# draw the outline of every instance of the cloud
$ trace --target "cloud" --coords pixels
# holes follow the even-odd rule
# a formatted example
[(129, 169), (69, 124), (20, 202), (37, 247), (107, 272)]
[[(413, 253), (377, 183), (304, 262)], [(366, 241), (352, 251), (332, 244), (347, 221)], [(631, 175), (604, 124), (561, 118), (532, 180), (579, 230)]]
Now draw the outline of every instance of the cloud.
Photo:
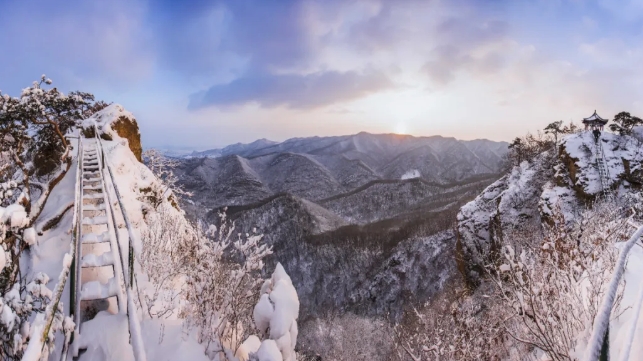
[(3, 58), (0, 64), (0, 79), (8, 80), (10, 89), (24, 86), (44, 72), (56, 81), (57, 86), (76, 86), (87, 83), (91, 79), (100, 81), (101, 85), (117, 84), (121, 89), (151, 75), (153, 71), (153, 57), (147, 44), (149, 33), (145, 30), (143, 18), (146, 9), (142, 3), (135, 1), (86, 2), (74, 0), (55, 4), (48, 2), (14, 2), (2, 5), (0, 16), (4, 34), (12, 35), (0, 37), (0, 44), (3, 54), (12, 54)]
[(422, 71), (426, 73), (434, 84), (439, 87), (443, 87), (453, 81), (458, 73), (465, 71), (470, 75), (481, 76), (498, 73), (505, 65), (507, 58), (511, 56), (509, 34), (509, 23), (479, 14), (466, 11), (456, 16), (449, 16), (439, 21), (435, 28), (437, 36), (436, 44), (428, 54), (429, 59), (422, 67)]
[(354, 71), (343, 72), (331, 71), (325, 71), (305, 75), (293, 74), (276, 75), (272, 74), (265, 74), (249, 75), (236, 79), (230, 83), (213, 86), (206, 91), (192, 95), (189, 106), (192, 110), (210, 106), (223, 106), (240, 105), (252, 102), (256, 102), (265, 107), (273, 107), (284, 105), (290, 108), (305, 109), (317, 108), (335, 103), (348, 101), (362, 97), (372, 93), (393, 87), (394, 83), (383, 73), (375, 71), (358, 72)]
[[(438, 1), (401, 0), (394, 3), (382, 0), (330, 1), (310, 0), (304, 1), (261, 2), (221, 0), (193, 12), (176, 11), (171, 7), (166, 8), (165, 20), (175, 24), (167, 35), (162, 37), (159, 44), (164, 54), (161, 60), (184, 74), (210, 79), (198, 81), (207, 90), (191, 95), (190, 109), (255, 102), (264, 107), (283, 105), (293, 108), (308, 108), (353, 100), (390, 87), (391, 81), (385, 78), (406, 77), (409, 71), (390, 72), (394, 67), (405, 68), (423, 57), (428, 58), (423, 67), (433, 81), (440, 85), (448, 84), (462, 68), (477, 73), (493, 73), (504, 66), (504, 60), (498, 51), (484, 49), (489, 45), (506, 38), (509, 26), (467, 0), (458, 0), (455, 4)], [(327, 82), (339, 84), (348, 90), (329, 89), (325, 86)], [(370, 74), (362, 69), (376, 69)]]
[[(261, 71), (287, 68), (303, 63), (313, 55), (306, 37), (306, 25), (302, 20), (302, 1), (259, 1), (237, 0), (220, 0), (208, 2), (199, 2), (194, 8), (171, 1), (165, 2), (152, 17), (152, 25), (158, 35), (155, 40), (155, 47), (161, 56), (159, 60), (176, 71), (188, 75), (208, 74), (222, 67), (237, 73), (244, 70)], [(241, 69), (237, 66), (241, 59), (245, 63)]]

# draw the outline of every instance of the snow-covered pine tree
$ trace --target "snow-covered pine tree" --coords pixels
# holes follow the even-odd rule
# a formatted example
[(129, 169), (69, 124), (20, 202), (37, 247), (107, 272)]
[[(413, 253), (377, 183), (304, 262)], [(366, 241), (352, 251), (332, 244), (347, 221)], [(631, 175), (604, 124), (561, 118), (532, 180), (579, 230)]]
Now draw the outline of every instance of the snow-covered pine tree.
[[(0, 358), (4, 360), (20, 359), (29, 341), (29, 337), (35, 335), (30, 329), (45, 317), (43, 313), (52, 297), (52, 292), (46, 286), (50, 276), (43, 273), (31, 275), (20, 269), (20, 260), (23, 252), (36, 242), (36, 231), (32, 226), (38, 218), (51, 191), (69, 169), (71, 165), (69, 155), (71, 148), (66, 137), (79, 120), (99, 109), (103, 103), (95, 103), (93, 95), (81, 92), (72, 92), (66, 95), (54, 88), (45, 88), (52, 81), (44, 76), (23, 90), (19, 98), (0, 93), (0, 240), (2, 248), (0, 260)], [(44, 346), (46, 352), (53, 347), (54, 334), (64, 326), (60, 303), (55, 310), (47, 341)]]

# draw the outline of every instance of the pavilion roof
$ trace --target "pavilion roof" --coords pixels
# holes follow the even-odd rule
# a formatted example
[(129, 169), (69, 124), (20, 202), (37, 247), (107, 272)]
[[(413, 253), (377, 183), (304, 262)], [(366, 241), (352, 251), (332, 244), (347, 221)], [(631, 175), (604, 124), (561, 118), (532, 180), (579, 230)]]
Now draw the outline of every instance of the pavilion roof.
[(593, 114), (589, 117), (583, 119), (582, 122), (585, 124), (599, 124), (603, 125), (607, 123), (609, 119), (605, 119), (601, 117), (597, 114), (595, 109)]

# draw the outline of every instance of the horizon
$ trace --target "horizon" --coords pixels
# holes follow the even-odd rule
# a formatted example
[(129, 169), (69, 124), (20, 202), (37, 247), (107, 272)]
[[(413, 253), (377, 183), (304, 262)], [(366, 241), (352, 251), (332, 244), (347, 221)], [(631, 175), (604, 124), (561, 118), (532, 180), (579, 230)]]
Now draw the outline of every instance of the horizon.
[(643, 114), (641, 83), (643, 79), (643, 45), (638, 40), (643, 32), (643, 5), (634, 0), (616, 4), (602, 0), (589, 1), (569, 0), (550, 2), (407, 0), (392, 3), (384, 0), (294, 0), (273, 2), (220, 0), (176, 2), (163, 1), (61, 2), (38, 1), (5, 3), (0, 18), (3, 30), (13, 36), (0, 38), (0, 45), (8, 55), (0, 59), (0, 89), (14, 96), (45, 72), (62, 91), (80, 90), (95, 94), (98, 99), (121, 104), (137, 117), (145, 148), (166, 146), (208, 149), (265, 138), (280, 141), (296, 137), (335, 136), (360, 132), (408, 134), (416, 136), (439, 135), (464, 140), (481, 138), (500, 142), (540, 130), (553, 121), (578, 122), (596, 109), (603, 118), (611, 118), (620, 111)]
[(207, 148), (192, 148), (188, 146), (181, 145), (173, 146), (166, 146), (162, 145), (151, 147), (144, 147), (144, 150), (154, 149), (159, 150), (172, 150), (177, 151), (181, 150), (185, 151), (202, 152), (214, 150), (220, 150), (229, 146), (240, 145), (247, 145), (262, 140), (272, 142), (276, 144), (280, 144), (290, 140), (299, 139), (333, 137), (348, 137), (355, 136), (362, 133), (379, 136), (380, 135), (401, 136), (405, 137), (406, 136), (416, 138), (430, 138), (434, 137), (447, 138), (451, 138), (460, 141), (470, 142), (471, 141), (487, 141), (499, 143), (509, 143), (511, 142), (502, 140), (498, 141), (492, 140), (485, 138), (465, 139), (461, 139), (454, 137), (438, 135), (424, 135), (420, 136), (411, 134), (387, 133), (372, 133), (365, 131), (361, 131), (357, 133), (328, 136), (291, 137), (281, 141), (277, 141), (265, 138), (261, 138), (248, 142), (238, 142)]

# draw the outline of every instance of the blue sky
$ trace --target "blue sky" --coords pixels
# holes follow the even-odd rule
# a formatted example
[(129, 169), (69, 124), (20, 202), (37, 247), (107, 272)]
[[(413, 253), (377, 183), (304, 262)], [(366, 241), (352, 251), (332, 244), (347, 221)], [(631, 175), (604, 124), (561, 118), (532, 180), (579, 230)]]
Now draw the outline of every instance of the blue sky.
[(79, 1), (0, 1), (0, 90), (13, 96), (45, 72), (59, 89), (91, 91), (100, 99), (120, 103), (138, 117), (145, 147), (166, 146), (205, 148), (264, 138), (282, 140), (292, 137), (347, 134), (361, 132), (454, 136), (463, 139), (485, 138), (503, 141), (541, 128), (553, 120), (579, 120), (595, 111), (608, 119), (621, 110), (643, 116), (643, 1), (571, 0), (512, 1), (436, 0), (331, 0), (281, 1), (274, 0), (148, 1), (143, 0)]

